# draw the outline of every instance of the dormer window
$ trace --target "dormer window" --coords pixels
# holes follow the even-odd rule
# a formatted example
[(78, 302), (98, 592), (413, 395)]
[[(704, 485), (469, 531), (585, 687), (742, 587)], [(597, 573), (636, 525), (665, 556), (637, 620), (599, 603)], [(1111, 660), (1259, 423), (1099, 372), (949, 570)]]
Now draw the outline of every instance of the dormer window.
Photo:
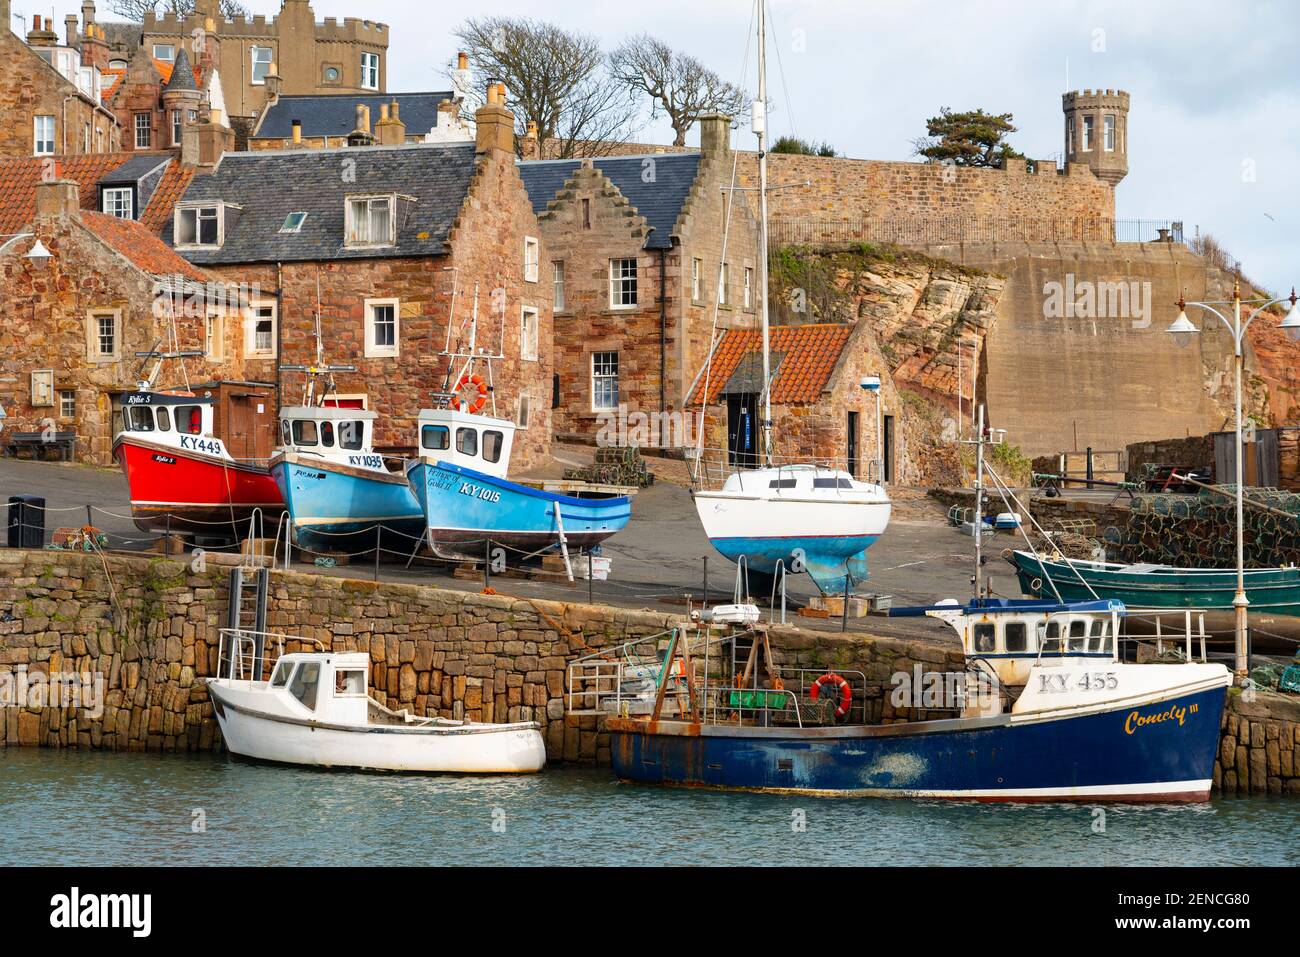
[(394, 195), (376, 197), (349, 197), (346, 206), (346, 246), (386, 246), (395, 244)]
[(134, 190), (130, 187), (107, 187), (102, 190), (102, 199), (101, 212), (124, 220), (134, 220)]
[(291, 212), (286, 217), (279, 231), (281, 233), (299, 233), (308, 215), (306, 212)]
[(222, 245), (222, 207), (218, 205), (178, 207), (175, 213), (174, 238), (176, 247), (217, 248)]

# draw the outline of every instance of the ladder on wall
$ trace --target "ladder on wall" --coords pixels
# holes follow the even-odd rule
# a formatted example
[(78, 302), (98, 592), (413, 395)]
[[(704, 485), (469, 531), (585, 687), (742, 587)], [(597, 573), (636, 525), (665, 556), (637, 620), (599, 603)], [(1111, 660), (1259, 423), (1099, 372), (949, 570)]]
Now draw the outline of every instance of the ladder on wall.
[[(265, 647), (266, 615), (269, 590), (269, 567), (253, 568), (242, 566), (236, 566), (230, 570), (229, 587), (229, 601), (226, 627), (234, 631), (251, 634), (253, 641), (252, 664), (248, 678), (261, 681)], [(236, 642), (228, 666), (229, 673), (225, 677), (245, 677), (235, 673), (240, 659), (239, 643)]]

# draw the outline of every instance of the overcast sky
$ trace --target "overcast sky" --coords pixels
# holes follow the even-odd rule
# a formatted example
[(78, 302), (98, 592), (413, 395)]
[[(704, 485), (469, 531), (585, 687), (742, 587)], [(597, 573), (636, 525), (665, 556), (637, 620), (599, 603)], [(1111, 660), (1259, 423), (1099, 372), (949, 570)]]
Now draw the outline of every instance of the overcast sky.
[[(1249, 0), (1041, 0), (1037, 3), (965, 0), (770, 0), (772, 132), (828, 141), (846, 156), (871, 159), (908, 160), (926, 119), (944, 107), (1013, 113), (1019, 130), (1011, 143), (1029, 156), (1048, 157), (1064, 149), (1060, 94), (1069, 88), (1121, 88), (1130, 92), (1129, 175), (1117, 189), (1117, 216), (1128, 219), (1182, 219), (1190, 236), (1197, 227), (1215, 235), (1255, 279), (1282, 294), (1300, 279), (1300, 2)], [(389, 92), (445, 88), (457, 9), (487, 14), (532, 16), (599, 35), (610, 48), (627, 35), (647, 31), (703, 60), (726, 79), (740, 80), (753, 4), (750, 0), (650, 0), (639, 2), (572, 0), (486, 0), (468, 6), (416, 0), (312, 0), (317, 16), (361, 16), (390, 24)], [(79, 10), (79, 0), (12, 0), (15, 13), (53, 12), (59, 32), (64, 13)], [(255, 13), (275, 14), (279, 0), (244, 0)], [(637, 138), (670, 143), (663, 124), (649, 127)], [(736, 145), (752, 147), (752, 136), (741, 130)], [(746, 85), (754, 88), (752, 59)]]

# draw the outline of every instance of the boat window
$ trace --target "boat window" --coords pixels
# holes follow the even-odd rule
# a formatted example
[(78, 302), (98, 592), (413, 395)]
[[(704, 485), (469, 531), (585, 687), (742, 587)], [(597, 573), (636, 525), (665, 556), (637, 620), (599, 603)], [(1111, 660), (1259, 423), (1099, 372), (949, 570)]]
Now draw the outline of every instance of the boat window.
[(992, 623), (982, 623), (974, 625), (974, 651), (989, 653), (994, 652), (996, 648), (995, 627)]
[(818, 478), (814, 480), (814, 488), (848, 489), (852, 490), (852, 485), (849, 480), (841, 478)]
[(796, 487), (797, 483), (797, 479), (778, 479), (770, 481), (769, 486), (770, 489), (792, 489)]
[(1037, 629), (1038, 635), (1038, 643), (1040, 650), (1046, 651), (1049, 646), (1054, 646), (1056, 651), (1060, 651), (1059, 641), (1060, 635), (1060, 624), (1055, 620), (1046, 623), (1040, 622)]
[(328, 421), (323, 421), (320, 426), (321, 444), (325, 447), (330, 448), (334, 447), (334, 426), (332, 422)]
[(293, 444), (300, 446), (314, 446), (318, 444), (316, 423), (311, 420), (293, 420)]
[(483, 457), (486, 461), (494, 463), (500, 461), (504, 440), (503, 433), (499, 431), (484, 431), (483, 436)]
[(471, 456), (477, 455), (478, 447), (478, 433), (475, 429), (467, 428), (459, 428), (457, 431), (456, 442), (456, 448), (459, 453)]
[(1024, 622), (1007, 622), (1004, 627), (1004, 647), (1006, 652), (1022, 652), (1027, 650), (1028, 644), (1026, 626)]
[(171, 418), (169, 409), (165, 406), (161, 406), (156, 409), (157, 419), (157, 426), (160, 431), (171, 431)]
[(1083, 620), (1073, 620), (1070, 625), (1068, 647), (1068, 651), (1082, 651), (1086, 650), (1087, 644), (1086, 638), (1087, 630), (1087, 622)]
[(290, 424), (288, 420), (281, 420), (281, 436), (282, 444), (286, 445), (286, 446), (291, 444), (291, 439)]
[(310, 710), (315, 710), (316, 706), (317, 689), (319, 681), (319, 662), (306, 662), (298, 667), (289, 686), (289, 692)]
[(276, 668), (272, 676), (271, 686), (276, 688), (283, 687), (288, 683), (289, 675), (293, 668), (293, 663), (289, 661), (281, 661), (277, 663)]
[(335, 680), (334, 693), (336, 697), (361, 696), (366, 695), (366, 674), (364, 669), (338, 669), (335, 673)]
[(154, 431), (153, 411), (151, 407), (128, 407), (128, 417), (129, 429), (135, 431)]
[(202, 411), (200, 405), (178, 406), (175, 416), (176, 431), (183, 433), (197, 435), (202, 433)]
[(344, 449), (351, 450), (358, 450), (362, 448), (364, 436), (364, 422), (351, 420), (341, 423), (339, 430), (339, 446)]
[(450, 446), (450, 438), (449, 429), (444, 426), (425, 425), (422, 430), (422, 448), (436, 450), (447, 450)]
[(1093, 620), (1090, 631), (1090, 639), (1088, 643), (1088, 650), (1095, 652), (1105, 652), (1108, 648), (1108, 642), (1107, 638), (1108, 626), (1108, 622), (1101, 620)]

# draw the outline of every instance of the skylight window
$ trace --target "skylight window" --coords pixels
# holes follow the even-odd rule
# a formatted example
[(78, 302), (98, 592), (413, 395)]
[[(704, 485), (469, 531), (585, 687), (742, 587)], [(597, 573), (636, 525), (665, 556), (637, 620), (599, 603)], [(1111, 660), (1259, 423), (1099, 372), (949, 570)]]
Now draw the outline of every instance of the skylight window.
[(287, 215), (280, 230), (281, 233), (296, 233), (300, 232), (303, 225), (308, 214), (305, 212), (293, 212)]

